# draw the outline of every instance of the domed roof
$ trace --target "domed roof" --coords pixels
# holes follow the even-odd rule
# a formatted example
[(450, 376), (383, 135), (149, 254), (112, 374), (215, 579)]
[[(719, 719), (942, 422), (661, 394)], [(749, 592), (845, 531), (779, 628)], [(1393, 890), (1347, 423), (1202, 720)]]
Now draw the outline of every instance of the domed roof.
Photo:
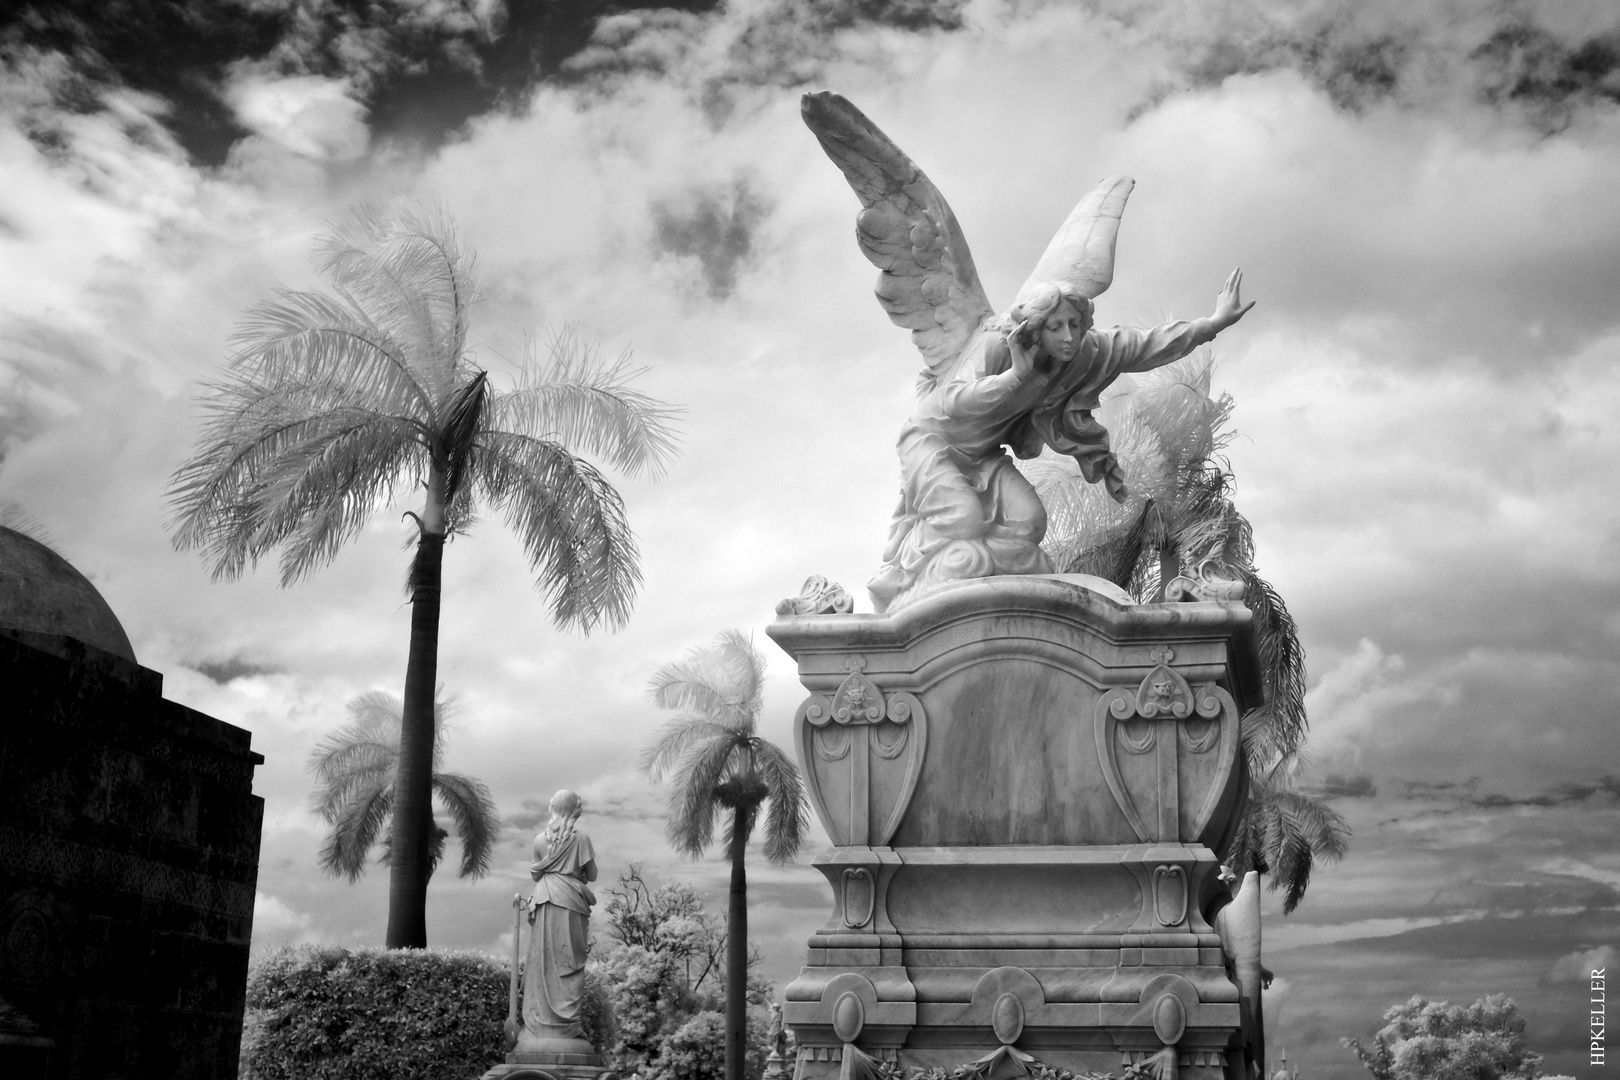
[(135, 655), (122, 625), (96, 588), (72, 565), (43, 544), (15, 530), (0, 525), (0, 626), (42, 633), (67, 636), (135, 663)]

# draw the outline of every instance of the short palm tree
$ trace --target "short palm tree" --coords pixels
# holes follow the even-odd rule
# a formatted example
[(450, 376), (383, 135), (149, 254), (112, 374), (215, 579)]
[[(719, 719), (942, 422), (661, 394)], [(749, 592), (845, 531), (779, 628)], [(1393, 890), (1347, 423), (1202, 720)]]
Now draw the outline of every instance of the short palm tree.
[(1125, 504), (1118, 504), (1066, 463), (1042, 458), (1026, 468), (1049, 512), (1048, 557), (1063, 572), (1103, 576), (1143, 600), (1163, 598), (1176, 577), (1209, 575), (1242, 582), (1244, 603), (1252, 610), (1266, 702), (1241, 718), (1250, 793), (1246, 813), (1222, 857), (1239, 876), (1251, 869), (1270, 871), (1269, 887), (1285, 891), (1285, 913), (1293, 910), (1304, 895), (1315, 859), (1334, 860), (1344, 855), (1349, 827), (1335, 810), (1298, 788), (1306, 728), (1304, 659), (1296, 625), (1279, 594), (1255, 571), (1252, 529), (1230, 498), (1232, 477), (1219, 453), (1234, 437), (1228, 427), (1233, 405), (1230, 395), (1209, 396), (1213, 359), (1207, 347), (1191, 357), (1121, 382), (1099, 411), (1131, 490)]
[(200, 549), (217, 577), (232, 578), (278, 547), (283, 586), (330, 562), (376, 510), (411, 490), (419, 492), (415, 552), (407, 582), (413, 607), (397, 771), (387, 946), (425, 948), (440, 591), (444, 544), (470, 526), (479, 503), (497, 508), (521, 540), (558, 625), (589, 629), (625, 623), (639, 584), (638, 555), (620, 497), (602, 473), (579, 453), (599, 455), (628, 476), (660, 473), (672, 453), (671, 410), (636, 390), (626, 358), (603, 364), (571, 334), (556, 337), (546, 360), (530, 356), (514, 387), (499, 390), (471, 358), (467, 333), (475, 289), (472, 262), (445, 213), (403, 201), (380, 210), (362, 209), (319, 244), (332, 292), (281, 291), (278, 300), (254, 308), (238, 331), (229, 368), (203, 401), (210, 414), (193, 455), (177, 470), (170, 487), (177, 547)]
[(798, 768), (787, 754), (755, 733), (762, 706), (766, 660), (743, 633), (728, 629), (711, 644), (694, 649), (684, 660), (664, 665), (655, 672), (648, 687), (656, 705), (683, 713), (665, 724), (641, 756), (641, 767), (654, 781), (673, 775), (665, 832), (674, 849), (690, 857), (700, 857), (714, 838), (716, 816), (723, 810), (729, 813), (725, 841), (731, 864), (727, 933), (726, 1078), (742, 1080), (746, 1045), (747, 895), (744, 855), (762, 804), (769, 803), (764, 822), (764, 854), (773, 865), (790, 861), (801, 846), (808, 823), (807, 802)]
[[(403, 706), (396, 695), (373, 690), (348, 702), (349, 721), (321, 742), (311, 756), (309, 765), (319, 783), (312, 800), (314, 810), (332, 827), (319, 856), (320, 865), (329, 873), (356, 882), (363, 874), (370, 849), (381, 841), (384, 861), (390, 861), (392, 850), (392, 815)], [(440, 771), (446, 702), (435, 701), (435, 741), (432, 780), (434, 794), (450, 820), (461, 846), (460, 877), (484, 876), (500, 832), (500, 819), (487, 786), (476, 778)], [(430, 874), (440, 861), (449, 832), (435, 821), (430, 842)]]

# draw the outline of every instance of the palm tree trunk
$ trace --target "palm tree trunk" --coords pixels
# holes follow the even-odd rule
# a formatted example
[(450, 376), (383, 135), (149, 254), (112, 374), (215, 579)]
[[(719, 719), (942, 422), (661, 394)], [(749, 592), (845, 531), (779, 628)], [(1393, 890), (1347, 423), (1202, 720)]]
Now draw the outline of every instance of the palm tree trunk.
[(725, 1080), (744, 1080), (746, 1045), (746, 1014), (748, 932), (747, 927), (747, 892), (744, 860), (747, 838), (751, 830), (753, 808), (740, 806), (733, 809), (733, 824), (730, 847), (731, 869), (727, 932), (727, 978), (725, 1044)]
[(387, 948), (427, 948), (425, 913), (427, 885), (431, 871), (432, 771), (435, 738), (434, 705), (441, 598), (442, 557), (445, 540), (443, 516), (443, 472), (436, 467), (430, 470), (429, 489), (412, 574), (412, 615), (391, 833), (389, 909), (386, 943)]
[(1176, 544), (1167, 537), (1161, 544), (1159, 550), (1159, 587), (1153, 600), (1161, 602), (1165, 600), (1168, 586), (1172, 580), (1180, 574), (1180, 562)]

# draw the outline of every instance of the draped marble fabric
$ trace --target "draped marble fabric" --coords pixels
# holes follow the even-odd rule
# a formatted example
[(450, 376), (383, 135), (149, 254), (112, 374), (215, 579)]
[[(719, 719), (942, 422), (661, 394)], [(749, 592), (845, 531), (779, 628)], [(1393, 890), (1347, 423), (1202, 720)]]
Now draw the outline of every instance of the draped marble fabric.
[(584, 985), (589, 910), (596, 900), (587, 883), (597, 878), (593, 846), (587, 834), (573, 831), (551, 843), (543, 832), (535, 840), (531, 878), (536, 882), (530, 902), (531, 935), (523, 987), (523, 1024), (532, 1036), (547, 1038), (583, 1038), (579, 1017)]

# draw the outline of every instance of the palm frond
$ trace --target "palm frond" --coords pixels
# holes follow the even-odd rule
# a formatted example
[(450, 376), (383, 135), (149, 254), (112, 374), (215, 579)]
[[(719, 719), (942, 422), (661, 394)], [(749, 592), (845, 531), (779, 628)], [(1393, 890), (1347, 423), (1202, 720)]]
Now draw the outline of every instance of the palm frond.
[(604, 458), (631, 477), (661, 475), (675, 454), (678, 441), (672, 426), (680, 412), (635, 389), (632, 384), (644, 371), (631, 366), (628, 351), (611, 364), (601, 360), (593, 347), (583, 342), (571, 328), (564, 328), (550, 339), (545, 361), (529, 354), (521, 383), (515, 391), (497, 396), (494, 405), (499, 426)]
[(453, 502), (463, 491), (465, 478), (476, 470), (477, 436), (483, 421), (488, 398), (488, 378), (486, 372), (479, 371), (473, 379), (457, 390), (453, 397), (443, 429), (442, 441), (447, 450), (449, 462), (445, 484), (445, 497), (447, 502)]
[(508, 524), (519, 536), (558, 626), (574, 625), (587, 633), (601, 623), (617, 628), (627, 622), (640, 579), (635, 542), (625, 518), (622, 499), (600, 472), (556, 443), (503, 432), (485, 431), (479, 435), (476, 481), (491, 503), (500, 506)]
[(284, 401), (278, 415), (261, 416), (262, 423), (220, 432), (175, 474), (168, 493), (176, 509), (176, 547), (202, 549), (216, 577), (233, 578), (281, 543), (288, 545), (281, 561), (283, 585), (326, 563), (362, 526), (374, 508), (388, 500), (419, 449), (415, 424), (361, 409), (350, 408), (299, 416), (292, 401)]
[(719, 635), (716, 640), (693, 648), (683, 660), (662, 665), (649, 680), (649, 691), (656, 705), (663, 708), (688, 710), (750, 735), (762, 703), (763, 683), (766, 661), (748, 637), (735, 630), (728, 630)]
[(720, 807), (715, 798), (715, 791), (732, 769), (734, 756), (740, 747), (734, 733), (693, 743), (672, 781), (672, 787), (666, 818), (666, 835), (672, 847), (678, 852), (693, 858), (698, 858), (713, 840), (715, 815)]
[(460, 876), (477, 878), (487, 873), (492, 855), (500, 835), (500, 819), (489, 788), (481, 780), (457, 774), (435, 772), (432, 783), (441, 804), (450, 816), (462, 849)]
[(411, 350), (390, 325), (346, 293), (333, 296), (313, 291), (277, 290), (275, 299), (250, 308), (229, 339), (234, 351), (228, 377), (245, 385), (300, 386), (318, 401), (382, 404), (387, 411), (431, 421), (441, 397), (412, 362)]
[(798, 767), (788, 755), (771, 743), (757, 737), (753, 742), (756, 767), (767, 788), (769, 804), (765, 824), (764, 853), (769, 861), (778, 865), (791, 861), (801, 847), (809, 824), (807, 800)]
[(1350, 829), (1342, 816), (1321, 800), (1257, 775), (1241, 822), (1225, 858), (1234, 871), (1241, 874), (1252, 868), (1269, 874), (1268, 888), (1284, 891), (1284, 914), (1292, 913), (1306, 893), (1312, 871), (1318, 861), (1337, 861), (1347, 852)]
[(1254, 632), (1266, 699), (1256, 725), (1258, 741), (1264, 749), (1264, 759), (1279, 758), (1292, 752), (1304, 741), (1308, 726), (1305, 707), (1305, 663), (1296, 625), (1282, 599), (1271, 585), (1250, 567), (1238, 567), (1245, 585), (1244, 601), (1254, 615)]
[(375, 843), (384, 825), (390, 818), (394, 796), (392, 784), (377, 784), (354, 793), (341, 809), (319, 855), (319, 864), (332, 876), (345, 876), (352, 884), (364, 874), (366, 856)]
[[(346, 812), (347, 804), (375, 785), (392, 785), (397, 765), (403, 706), (398, 696), (382, 691), (370, 691), (352, 698), (345, 707), (350, 720), (323, 739), (312, 752), (308, 764), (318, 783), (312, 795), (311, 808), (330, 824)], [(435, 701), (435, 743), (432, 761), (436, 769), (442, 757), (444, 722), (450, 708), (450, 700), (442, 696)]]
[(688, 715), (675, 718), (662, 725), (651, 743), (642, 750), (638, 762), (640, 770), (656, 783), (674, 770), (692, 746), (707, 739), (735, 737), (736, 732), (730, 727), (702, 716)]
[(399, 731), (397, 719), (378, 713), (359, 715), (351, 712), (352, 720), (323, 739), (310, 754), (309, 767), (315, 775), (318, 787), (312, 796), (311, 808), (329, 823), (334, 822), (345, 812), (344, 808), (357, 797), (356, 793), (391, 783), (398, 758)]
[(317, 243), (324, 256), (323, 267), (340, 289), (407, 341), (410, 362), (438, 401), (445, 402), (461, 380), (459, 366), (466, 347), (470, 307), (478, 299), (473, 257), (462, 252), (456, 224), (441, 208), (401, 198), (381, 207), (362, 205)]

